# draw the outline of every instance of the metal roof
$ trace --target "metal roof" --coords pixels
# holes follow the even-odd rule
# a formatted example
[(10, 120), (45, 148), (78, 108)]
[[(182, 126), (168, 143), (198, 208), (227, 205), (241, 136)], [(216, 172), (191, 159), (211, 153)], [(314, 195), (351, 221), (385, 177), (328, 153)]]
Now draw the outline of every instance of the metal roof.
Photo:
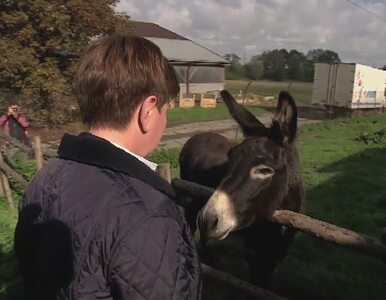
[(178, 40), (161, 38), (145, 37), (149, 40), (153, 42), (158, 45), (163, 53), (168, 59), (171, 63), (182, 63), (205, 64), (218, 64), (225, 65), (230, 63), (221, 56), (210, 50), (190, 40)]
[(186, 40), (188, 39), (175, 33), (154, 23), (146, 22), (135, 21), (131, 21), (132, 27), (131, 29), (134, 34), (138, 36), (147, 37), (164, 38), (169, 39)]
[(144, 37), (158, 45), (163, 53), (168, 59), (168, 60), (174, 64), (185, 64), (218, 65), (226, 65), (230, 63), (220, 55), (186, 38), (160, 26), (154, 23), (147, 22), (131, 21), (133, 26), (132, 30), (134, 34)]

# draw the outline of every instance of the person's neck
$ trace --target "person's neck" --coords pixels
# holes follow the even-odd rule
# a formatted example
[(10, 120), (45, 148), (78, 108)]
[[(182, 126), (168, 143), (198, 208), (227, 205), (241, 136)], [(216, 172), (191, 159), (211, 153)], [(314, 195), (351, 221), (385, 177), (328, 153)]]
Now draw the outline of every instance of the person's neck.
[(146, 154), (140, 148), (141, 143), (138, 143), (138, 138), (136, 132), (129, 127), (122, 130), (118, 130), (107, 128), (90, 129), (89, 132), (94, 135), (107, 140), (122, 147), (131, 152), (144, 158)]

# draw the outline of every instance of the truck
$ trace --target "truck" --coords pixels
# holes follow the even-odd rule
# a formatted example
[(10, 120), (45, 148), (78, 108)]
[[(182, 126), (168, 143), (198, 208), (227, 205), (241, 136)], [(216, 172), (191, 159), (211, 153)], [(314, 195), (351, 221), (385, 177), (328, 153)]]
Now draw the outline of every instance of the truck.
[(318, 106), (324, 106), (327, 110), (344, 109), (349, 111), (362, 110), (384, 109), (386, 105), (386, 71), (361, 64), (351, 63), (335, 63), (331, 64), (325, 63), (315, 63), (315, 69), (312, 96), (312, 104)]

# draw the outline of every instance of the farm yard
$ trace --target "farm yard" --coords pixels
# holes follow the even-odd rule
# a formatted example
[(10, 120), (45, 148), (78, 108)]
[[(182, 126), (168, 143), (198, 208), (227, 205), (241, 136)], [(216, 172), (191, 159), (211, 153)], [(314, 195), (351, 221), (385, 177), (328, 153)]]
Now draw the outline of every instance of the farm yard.
[[(386, 99), (385, 22), (386, 2), (381, 0), (303, 1), (301, 7), (293, 1), (149, 1), (102, 0), (92, 4), (84, 0), (9, 1), (0, 2), (0, 126), (0, 300), (79, 298), (246, 300), (386, 300)], [(20, 254), (20, 267), (16, 259), (15, 246)], [(203, 285), (200, 290), (200, 267)]]
[[(246, 94), (250, 93), (259, 95), (264, 96), (274, 96), (278, 94), (281, 90), (285, 90), (289, 91), (296, 101), (298, 106), (311, 104), (312, 88), (312, 82), (282, 81), (276, 81), (262, 80), (260, 81), (252, 81), (247, 90)], [(229, 90), (232, 94), (236, 94), (240, 92), (240, 90), (243, 91), (248, 83), (248, 81), (244, 80), (226, 80), (225, 85), (225, 89)]]
[[(297, 142), (307, 191), (307, 215), (356, 231), (376, 237), (380, 237), (386, 225), (386, 175), (384, 171), (384, 162), (386, 158), (386, 119), (384, 114), (365, 117), (324, 121), (313, 124), (305, 124), (301, 126)], [(272, 291), (288, 299), (324, 299), (383, 299), (386, 292), (386, 266), (381, 261), (351, 252), (299, 233), (289, 254), (279, 266), (274, 274)], [(21, 299), (20, 283), (13, 251), (13, 233), (17, 216), (9, 210), (5, 200), (0, 199), (0, 299)], [(230, 118), (224, 104), (220, 103), (218, 107), (212, 110), (196, 109), (184, 110), (177, 108), (169, 112), (169, 126), (193, 122), (226, 119)], [(220, 262), (226, 270), (246, 280), (249, 276), (245, 272), (245, 263), (242, 259), (243, 247), (235, 240), (229, 240)], [(274, 96), (282, 89), (287, 89), (289, 83), (253, 82), (247, 90), (251, 93), (268, 96)], [(178, 176), (178, 162), (179, 148), (161, 149), (152, 155), (151, 159), (157, 163), (170, 162), (174, 176)], [(293, 83), (289, 88), (298, 104), (308, 106), (311, 93), (311, 84)], [(234, 294), (220, 286), (210, 282), (205, 286), (204, 299), (234, 299)], [(30, 180), (36, 170), (33, 162), (25, 161), (16, 155), (16, 168)], [(235, 94), (244, 89), (246, 81), (228, 81), (225, 86)], [(248, 108), (258, 115), (271, 111), (271, 107), (256, 107)], [(12, 180), (14, 199), (20, 199), (22, 189)], [(74, 133), (83, 129), (81, 125), (75, 124), (69, 131)], [(55, 140), (67, 130), (55, 130)], [(50, 130), (46, 130), (46, 141), (52, 141)]]
[[(340, 119), (301, 126), (298, 143), (307, 193), (307, 215), (359, 232), (378, 237), (386, 225), (386, 176), (384, 172), (384, 164), (386, 160), (386, 119), (384, 115), (348, 119)], [(339, 248), (303, 234), (299, 234), (288, 256), (278, 268), (274, 276), (273, 288), (275, 292), (291, 299), (383, 299), (386, 292), (386, 278), (385, 265), (378, 260), (349, 252), (349, 250)], [(245, 263), (236, 259), (242, 248), (237, 241), (229, 241), (223, 252), (226, 258), (219, 263), (232, 273), (245, 278)], [(173, 174), (178, 174), (178, 157), (179, 149), (164, 150), (154, 154), (153, 159), (160, 162), (171, 162)], [(233, 299), (234, 294), (229, 295), (229, 291), (213, 288), (211, 285), (206, 294), (207, 299)]]
[[(311, 101), (312, 89), (312, 83), (294, 82), (278, 82), (265, 80), (263, 81), (252, 81), (247, 90), (247, 94), (272, 97), (276, 97), (281, 90), (289, 90), (296, 100), (298, 106), (303, 106), (306, 114), (304, 117), (308, 117), (308, 111), (313, 112), (315, 110), (307, 110)], [(224, 103), (218, 103), (215, 109), (209, 109), (197, 107), (191, 108), (183, 108), (177, 107), (169, 110), (167, 127), (173, 127), (179, 125), (195, 122), (199, 122), (232, 119)], [(85, 130), (84, 126), (78, 121), (55, 128), (32, 128), (30, 132), (32, 136), (37, 135), (41, 136), (43, 142), (50, 142), (57, 143), (65, 132), (76, 134)], [(225, 80), (225, 89), (227, 89), (233, 94), (239, 94), (240, 90), (243, 91), (250, 81), (245, 80)], [(256, 115), (261, 115), (272, 110), (276, 104), (275, 100), (266, 101), (265, 106), (260, 105), (248, 106), (249, 110)], [(300, 114), (302, 117), (302, 110)]]

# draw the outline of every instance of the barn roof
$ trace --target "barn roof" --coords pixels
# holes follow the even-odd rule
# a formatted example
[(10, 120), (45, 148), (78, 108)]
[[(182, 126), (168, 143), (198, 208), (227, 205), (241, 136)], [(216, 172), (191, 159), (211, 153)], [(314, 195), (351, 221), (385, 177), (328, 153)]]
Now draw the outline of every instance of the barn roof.
[(169, 30), (158, 25), (154, 23), (146, 22), (135, 21), (131, 21), (132, 27), (133, 34), (144, 37), (163, 38), (168, 39), (185, 40), (189, 40), (188, 39)]
[(214, 65), (226, 65), (230, 63), (220, 55), (212, 51), (207, 48), (196, 43), (191, 40), (153, 23), (145, 22), (132, 21), (133, 27), (133, 33), (139, 36), (145, 37), (159, 46), (163, 53), (172, 63), (177, 64)]

